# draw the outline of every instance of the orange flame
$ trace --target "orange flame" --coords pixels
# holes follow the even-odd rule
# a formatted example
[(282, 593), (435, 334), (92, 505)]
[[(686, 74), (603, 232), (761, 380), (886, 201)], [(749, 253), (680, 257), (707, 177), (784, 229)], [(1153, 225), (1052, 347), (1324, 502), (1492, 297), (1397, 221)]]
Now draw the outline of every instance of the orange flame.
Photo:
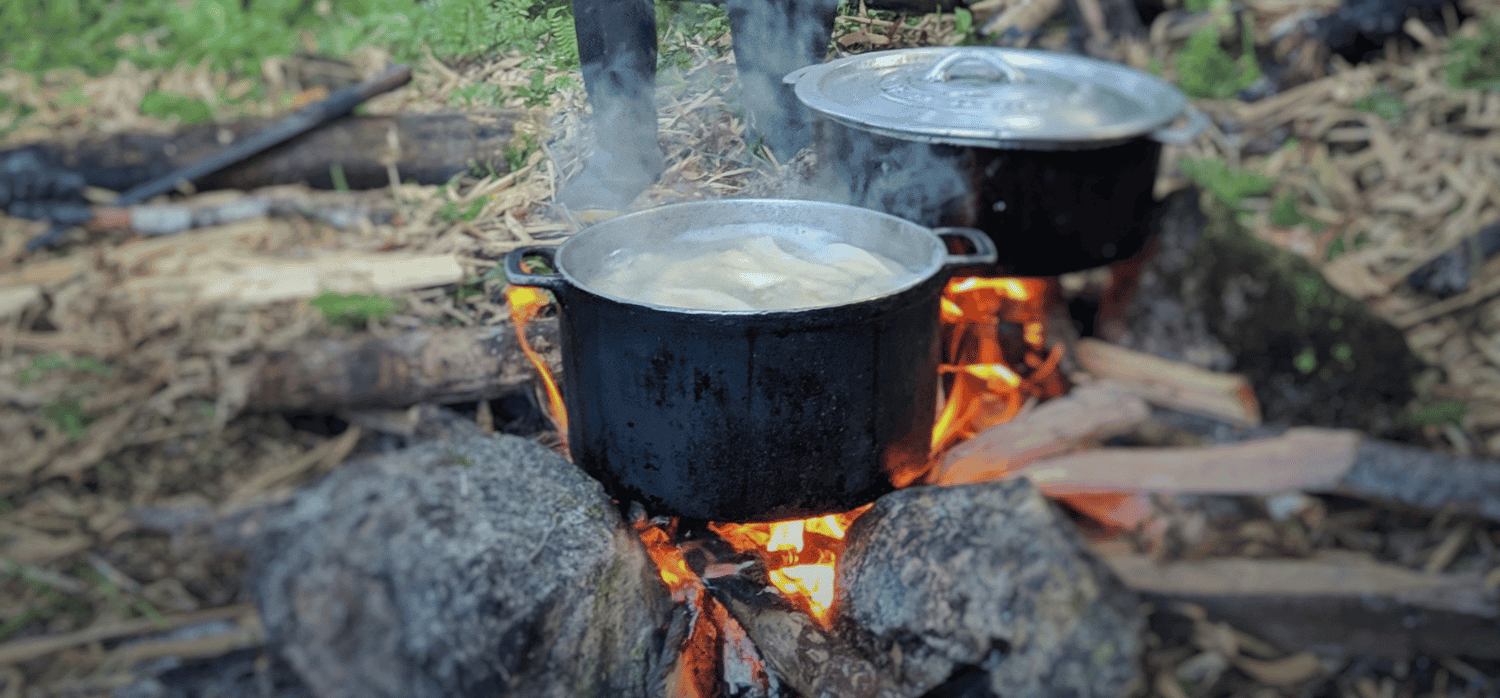
[(742, 551), (765, 550), (769, 581), (788, 597), (801, 604), (820, 623), (828, 626), (834, 597), (837, 558), (850, 525), (857, 517), (870, 508), (866, 505), (852, 511), (784, 522), (751, 524), (710, 523), (708, 527), (736, 549)]
[(525, 326), (537, 317), (541, 310), (550, 303), (549, 296), (541, 289), (519, 286), (507, 286), (505, 293), (521, 349), (541, 376), (548, 398), (549, 410), (565, 451), (567, 447), (568, 420), (561, 393), (551, 372), (539, 353), (531, 347), (525, 333)]

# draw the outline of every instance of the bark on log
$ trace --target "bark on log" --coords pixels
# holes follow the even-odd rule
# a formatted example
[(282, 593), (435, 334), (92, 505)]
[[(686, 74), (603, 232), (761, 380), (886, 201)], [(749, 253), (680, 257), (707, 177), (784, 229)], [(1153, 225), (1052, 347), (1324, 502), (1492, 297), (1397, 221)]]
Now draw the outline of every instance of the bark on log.
[[(441, 184), (472, 167), (489, 168), (502, 174), (510, 169), (505, 154), (521, 114), (508, 111), (476, 113), (444, 113), (346, 117), (198, 181), (198, 191), (229, 188), (247, 190), (269, 185), (304, 183), (320, 189), (334, 189), (332, 169), (339, 166), (349, 187), (355, 189), (382, 188), (390, 183), (386, 160), (393, 157), (400, 178), (424, 184)], [(90, 185), (120, 191), (165, 174), (219, 151), (226, 145), (260, 131), (277, 120), (272, 118), (193, 126), (169, 136), (139, 133), (84, 140), (72, 144), (38, 143), (20, 147), (34, 152), (45, 164), (79, 172)], [(393, 133), (400, 149), (393, 153), (389, 139)]]
[[(537, 372), (522, 352), (512, 324), (505, 320), (486, 327), (454, 329), (419, 329), (388, 339), (367, 336), (304, 341), (291, 349), (268, 354), (247, 400), (247, 409), (331, 413), (347, 409), (397, 408), (419, 403), (448, 404), (498, 398), (510, 392), (531, 388)], [(527, 339), (557, 375), (561, 367), (556, 319), (540, 319), (527, 324)]]
[(663, 659), (662, 632), (672, 612), (668, 594), (637, 536), (623, 523), (599, 484), (547, 449), (524, 439), (471, 434), (345, 465), (289, 501), (239, 523), (238, 536), (249, 541), (253, 583), (270, 646), (285, 659), (319, 698), (430, 697), (465, 695), (552, 696), (646, 696)]
[(1418, 653), (1441, 656), (1460, 655), (1489, 659), (1500, 658), (1500, 635), (1494, 631), (1500, 620), (1500, 592), (1485, 586), (1477, 575), (1427, 575), (1391, 565), (1380, 564), (1354, 553), (1326, 552), (1311, 560), (1264, 560), (1226, 559), (1158, 564), (1141, 555), (1108, 556), (1106, 560), (1126, 583), (1152, 601), (1165, 603), (1188, 602), (1203, 606), (1210, 614), (1288, 651), (1309, 650), (1332, 656), (1376, 655), (1402, 661)]
[(838, 570), (840, 584), (834, 609), (837, 627), (914, 694), (926, 691), (950, 678), (957, 668), (979, 666), (987, 671), (989, 692), (1009, 698), (1121, 696), (1140, 679), (1138, 661), (1144, 619), (1138, 600), (1085, 545), (1070, 522), (1028, 482), (1012, 481), (979, 485), (908, 488), (883, 497), (853, 524)]
[(1091, 338), (1083, 338), (1076, 345), (1078, 360), (1084, 370), (1100, 378), (1116, 379), (1126, 388), (1153, 403), (1192, 413), (1208, 415), (1238, 424), (1257, 426), (1261, 421), (1259, 403), (1252, 388), (1243, 376), (1206, 370), (1193, 365), (1169, 360)]

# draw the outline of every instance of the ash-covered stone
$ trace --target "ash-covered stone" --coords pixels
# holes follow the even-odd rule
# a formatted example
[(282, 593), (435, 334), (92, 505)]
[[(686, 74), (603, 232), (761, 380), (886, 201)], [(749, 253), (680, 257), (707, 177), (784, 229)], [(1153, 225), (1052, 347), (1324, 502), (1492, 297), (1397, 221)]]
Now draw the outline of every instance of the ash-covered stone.
[(964, 486), (909, 488), (883, 497), (853, 525), (839, 568), (840, 589), (835, 610), (841, 632), (858, 641), (915, 694), (924, 692), (976, 666), (987, 673), (988, 694), (1013, 698), (1121, 696), (1140, 678), (1138, 660), (1144, 616), (1138, 600), (1086, 546), (1070, 522), (1026, 480)]
[(527, 696), (647, 696), (671, 602), (640, 542), (623, 523), (599, 484), (545, 447), (516, 437), (469, 434), (346, 465), (290, 501), (243, 523), (239, 535), (250, 543), (253, 582), (270, 644), (319, 698), (431, 697), (492, 695)]

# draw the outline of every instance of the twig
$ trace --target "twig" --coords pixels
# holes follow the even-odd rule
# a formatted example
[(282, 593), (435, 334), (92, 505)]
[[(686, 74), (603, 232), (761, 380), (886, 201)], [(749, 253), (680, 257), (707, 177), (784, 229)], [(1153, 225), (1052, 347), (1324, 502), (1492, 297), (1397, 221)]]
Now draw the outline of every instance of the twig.
[(99, 625), (70, 633), (17, 640), (0, 643), (0, 665), (9, 665), (34, 659), (69, 647), (126, 636), (165, 631), (206, 622), (239, 617), (256, 612), (251, 604), (237, 604), (183, 615), (165, 617), (158, 620), (149, 619), (133, 620)]

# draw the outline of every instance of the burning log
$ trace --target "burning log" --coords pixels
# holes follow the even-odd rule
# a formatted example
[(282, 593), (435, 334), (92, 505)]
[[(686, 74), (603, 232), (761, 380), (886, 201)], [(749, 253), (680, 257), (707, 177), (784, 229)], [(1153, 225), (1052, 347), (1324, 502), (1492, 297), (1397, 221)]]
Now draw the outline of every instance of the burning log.
[[(334, 170), (341, 170), (347, 186), (356, 190), (389, 186), (393, 165), (401, 180), (414, 180), (422, 184), (440, 184), (476, 166), (504, 173), (509, 168), (506, 153), (521, 115), (514, 112), (499, 112), (408, 114), (392, 116), (348, 116), (197, 181), (197, 190), (227, 189), (248, 190), (270, 185), (304, 183), (320, 189), (334, 189)], [(48, 166), (79, 172), (91, 186), (121, 191), (221, 152), (226, 146), (252, 136), (279, 120), (272, 118), (193, 126), (172, 135), (130, 133), (67, 144), (47, 142), (23, 146)]]
[(766, 661), (788, 685), (804, 696), (839, 696), (843, 698), (899, 698), (907, 694), (873, 664), (832, 633), (824, 629), (802, 610), (792, 605), (771, 587), (755, 584), (739, 576), (728, 576), (709, 581), (708, 588), (714, 596), (740, 624), (761, 651)]
[(834, 610), (840, 632), (860, 638), (856, 646), (915, 695), (942, 683), (964, 667), (983, 667), (990, 694), (1018, 698), (1045, 696), (1121, 696), (1140, 680), (1138, 660), (1144, 617), (1138, 600), (1088, 548), (1067, 519), (1026, 481), (1009, 481), (979, 485), (908, 488), (883, 497), (853, 525), (838, 570), (841, 585)]
[(319, 484), (301, 491), (290, 501), (240, 518), (232, 535), (250, 549), (253, 584), (269, 642), (319, 698), (424, 697), (459, 695), (566, 696), (644, 696), (675, 650), (660, 638), (672, 612), (668, 593), (639, 539), (621, 520), (599, 484), (549, 450), (523, 439), (470, 434), (342, 466)]
[[(494, 399), (511, 392), (531, 389), (537, 374), (519, 346), (513, 324), (501, 321), (485, 327), (453, 329), (417, 329), (389, 339), (367, 336), (303, 341), (289, 350), (268, 353), (248, 396), (247, 409), (301, 411), (330, 413), (345, 409), (396, 408), (424, 402), (442, 404)], [(560, 371), (556, 319), (542, 319), (527, 323), (527, 339), (546, 359), (555, 375)]]
[(1102, 381), (1076, 388), (1066, 396), (1051, 400), (1009, 421), (988, 429), (948, 451), (927, 478), (930, 484), (955, 485), (994, 481), (1035, 461), (1065, 454), (1078, 448), (1131, 432), (1150, 417), (1150, 408), (1118, 382)]
[(1500, 592), (1485, 585), (1478, 575), (1432, 575), (1374, 561), (1359, 554), (1330, 551), (1308, 560), (1269, 560), (1223, 559), (1157, 564), (1143, 555), (1107, 555), (1106, 560), (1128, 585), (1156, 603), (1197, 603), (1214, 616), (1289, 651), (1308, 649), (1334, 656), (1372, 655), (1404, 660), (1418, 653), (1442, 656), (1459, 655), (1491, 659), (1500, 658), (1500, 636), (1493, 630), (1500, 619)]

